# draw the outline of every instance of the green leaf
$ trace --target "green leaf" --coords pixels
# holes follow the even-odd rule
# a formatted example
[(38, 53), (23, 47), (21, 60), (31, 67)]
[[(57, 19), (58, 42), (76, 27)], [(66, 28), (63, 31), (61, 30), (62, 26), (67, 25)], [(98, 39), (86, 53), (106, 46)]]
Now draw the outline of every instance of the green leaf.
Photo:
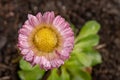
[(71, 80), (92, 80), (91, 77), (91, 75), (87, 72), (81, 70), (77, 70), (75, 74), (73, 74), (73, 79)]
[(78, 41), (75, 45), (74, 50), (78, 48), (80, 49), (83, 48), (96, 46), (99, 42), (99, 36), (95, 34), (94, 35), (90, 35)]
[(69, 74), (64, 67), (61, 67), (61, 80), (70, 80), (70, 75)]
[(58, 74), (57, 69), (53, 69), (51, 72), (51, 73), (47, 80), (61, 80), (60, 76)]
[(18, 71), (18, 74), (21, 80), (40, 80), (44, 74), (46, 72), (44, 70), (40, 70), (40, 67), (39, 66), (35, 66), (34, 69), (33, 69), (29, 71), (25, 71), (27, 70), (23, 71), (25, 70)]
[(33, 68), (28, 62), (23, 59), (21, 59), (20, 62), (20, 68), (23, 70), (32, 70)]
[[(91, 76), (88, 72), (81, 70), (83, 69), (77, 68), (72, 67), (74, 68), (70, 68), (68, 67), (69, 72), (71, 76), (71, 80), (91, 80)], [(78, 67), (79, 67), (79, 66), (78, 65)]]
[(79, 53), (77, 54), (76, 54), (78, 61), (86, 67), (90, 67), (92, 63), (92, 59), (87, 55), (84, 53)]
[(92, 66), (96, 66), (94, 65), (99, 64), (103, 61), (102, 60), (100, 53), (97, 52), (92, 54), (94, 54), (94, 57), (92, 56), (93, 57)]
[(100, 28), (100, 24), (97, 22), (93, 20), (92, 21), (88, 21), (83, 27), (80, 32), (76, 40), (76, 42), (80, 39), (81, 39), (90, 35), (96, 34), (99, 30)]
[(79, 62), (77, 58), (79, 57), (75, 54), (77, 53), (71, 53), (71, 56), (69, 60), (64, 63), (66, 64), (62, 65), (67, 68), (74, 68), (78, 69), (83, 68), (83, 65)]
[[(71, 53), (71, 56), (69, 60), (64, 63), (66, 64), (63, 65), (66, 69), (71, 71), (71, 73), (69, 71), (69, 75), (70, 74), (73, 73), (77, 75), (79, 73), (76, 73), (76, 71), (84, 69), (86, 67), (90, 66), (91, 64), (91, 60), (89, 60), (89, 58), (86, 54), (84, 58), (84, 54), (83, 53), (83, 57), (82, 54), (78, 53)], [(81, 58), (82, 56), (83, 58)], [(86, 57), (87, 57), (87, 58), (86, 59)], [(79, 79), (78, 78), (78, 80), (79, 80)]]
[(91, 66), (96, 66), (94, 65), (98, 64), (102, 62), (102, 59), (100, 53), (92, 49), (90, 50), (86, 50), (84, 51), (88, 57), (92, 60)]
[(84, 67), (88, 67), (93, 66), (102, 62), (100, 53), (99, 53), (91, 48), (84, 48), (84, 50), (83, 51), (78, 53), (78, 52), (73, 54), (77, 55), (76, 56), (76, 60), (80, 61), (79, 62), (80, 65), (81, 63)]

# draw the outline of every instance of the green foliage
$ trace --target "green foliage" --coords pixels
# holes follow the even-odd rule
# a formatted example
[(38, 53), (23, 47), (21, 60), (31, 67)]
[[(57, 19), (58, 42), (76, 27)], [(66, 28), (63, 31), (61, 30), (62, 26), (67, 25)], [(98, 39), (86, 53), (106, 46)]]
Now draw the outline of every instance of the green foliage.
[(28, 71), (33, 69), (33, 68), (29, 63), (22, 59), (20, 61), (20, 68), (23, 70)]
[(75, 50), (77, 48), (81, 48), (92, 47), (97, 45), (99, 41), (99, 36), (95, 34), (91, 35), (90, 35), (84, 38), (78, 40), (78, 41), (75, 46)]
[(21, 70), (17, 72), (19, 73), (18, 74), (21, 80), (40, 80), (44, 74), (46, 72), (44, 70), (40, 70), (40, 68), (37, 64), (35, 67), (32, 67), (29, 63), (22, 59), (21, 58), (20, 65)]
[(91, 21), (86, 22), (86, 23), (83, 27), (79, 33), (79, 34), (76, 39), (76, 43), (79, 39), (81, 39), (88, 36), (93, 34), (97, 34), (97, 32), (98, 32), (100, 28), (100, 24), (97, 22), (93, 20)]
[(62, 67), (61, 70), (61, 80), (70, 80), (70, 76), (68, 72), (66, 71), (65, 67)]
[[(89, 71), (86, 70), (86, 68), (91, 68), (91, 67), (96, 65), (102, 62), (100, 53), (93, 48), (98, 45), (99, 41), (99, 37), (98, 34), (97, 34), (100, 28), (100, 26), (98, 22), (94, 21), (88, 21), (83, 27), (79, 33), (77, 37), (76, 35), (75, 42), (75, 43), (73, 51), (71, 52), (71, 56), (69, 60), (65, 62), (66, 63), (59, 68), (60, 69), (55, 69), (51, 70), (51, 72), (48, 78), (46, 79), (49, 80), (92, 80), (91, 76), (89, 72)], [(22, 80), (41, 80), (42, 76), (44, 75), (45, 71), (41, 70), (40, 70), (38, 66), (34, 67), (31, 67), (29, 63), (28, 63), (23, 60), (20, 61), (20, 66), (21, 70), (18, 72), (19, 76)], [(74, 25), (71, 25), (73, 29), (74, 32), (77, 32), (77, 29), (76, 31)]]
[(59, 71), (57, 69), (53, 69), (51, 72), (50, 77), (49, 75), (48, 80), (60, 80), (60, 78), (57, 72)]
[[(91, 80), (91, 77), (89, 73), (81, 70), (79, 69), (80, 70), (76, 70), (76, 72), (71, 75), (73, 75), (72, 80)], [(72, 73), (72, 72), (71, 71), (71, 73)]]

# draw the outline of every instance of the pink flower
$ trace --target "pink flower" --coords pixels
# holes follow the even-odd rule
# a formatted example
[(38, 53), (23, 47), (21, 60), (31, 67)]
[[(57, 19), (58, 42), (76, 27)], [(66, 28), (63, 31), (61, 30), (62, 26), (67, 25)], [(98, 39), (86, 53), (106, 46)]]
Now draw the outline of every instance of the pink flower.
[(46, 70), (54, 68), (57, 68), (63, 64), (64, 64), (64, 61), (69, 58), (70, 52), (72, 51), (74, 43), (74, 34), (71, 28), (70, 27), (69, 23), (63, 18), (60, 16), (56, 16), (55, 18), (54, 12), (47, 12), (42, 15), (43, 14), (39, 13), (35, 16), (28, 14), (28, 20), (26, 20), (24, 24), (20, 30), (19, 31), (18, 42), (18, 46), (24, 59), (29, 62), (33, 65), (37, 65), (36, 64), (40, 65), (40, 67)]

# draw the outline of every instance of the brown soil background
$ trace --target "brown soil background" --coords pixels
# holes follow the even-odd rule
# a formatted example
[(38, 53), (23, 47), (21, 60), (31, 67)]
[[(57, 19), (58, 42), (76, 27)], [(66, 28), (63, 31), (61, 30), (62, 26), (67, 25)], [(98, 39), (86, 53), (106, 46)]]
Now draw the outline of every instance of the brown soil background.
[(17, 43), (17, 37), (18, 33), (17, 32), (18, 30), (26, 19), (27, 19), (27, 14), (30, 13), (35, 14), (40, 11), (40, 12), (51, 11), (51, 10), (55, 11), (56, 14), (59, 14), (66, 18), (66, 19), (70, 21), (75, 25), (77, 29), (80, 29), (81, 27), (86, 21), (91, 20), (97, 20), (101, 25), (101, 29), (99, 33), (100, 35), (100, 46), (102, 46), (99, 50), (102, 56), (103, 63), (94, 67), (92, 72), (93, 80), (120, 80), (120, 0), (0, 0), (0, 80), (19, 80), (18, 76), (17, 75), (17, 70), (19, 70), (19, 66), (18, 62), (19, 60), (19, 56), (16, 45)]

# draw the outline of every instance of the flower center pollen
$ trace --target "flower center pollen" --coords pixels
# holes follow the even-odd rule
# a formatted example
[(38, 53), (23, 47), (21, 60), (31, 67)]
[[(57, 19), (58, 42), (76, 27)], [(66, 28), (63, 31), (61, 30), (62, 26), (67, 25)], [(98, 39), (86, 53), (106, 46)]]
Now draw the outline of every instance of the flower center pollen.
[(56, 47), (57, 43), (57, 38), (56, 34), (52, 29), (48, 28), (42, 28), (38, 30), (34, 36), (34, 42), (35, 46), (39, 49), (38, 50), (45, 52), (49, 52), (54, 51), (52, 50)]

